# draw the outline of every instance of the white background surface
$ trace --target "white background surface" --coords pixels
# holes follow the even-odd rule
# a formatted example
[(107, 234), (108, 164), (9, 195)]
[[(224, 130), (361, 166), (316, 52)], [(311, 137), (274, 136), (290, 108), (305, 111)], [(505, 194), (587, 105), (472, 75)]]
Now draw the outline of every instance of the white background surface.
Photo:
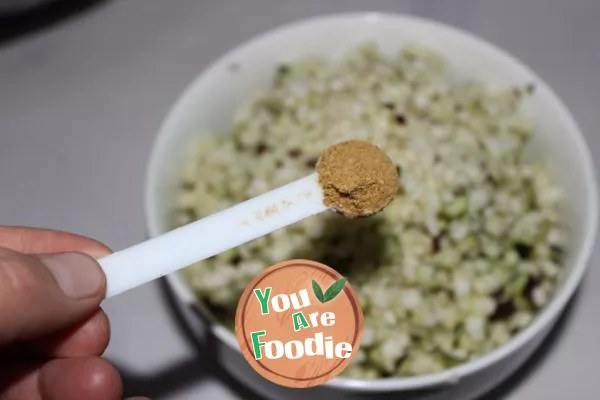
[[(582, 127), (596, 159), (600, 156), (600, 78), (600, 0), (403, 0), (300, 0), (108, 0), (68, 21), (0, 46), (0, 223), (39, 226), (69, 230), (95, 237), (117, 250), (145, 239), (142, 197), (145, 165), (153, 138), (168, 108), (186, 85), (210, 62), (242, 41), (265, 30), (299, 18), (338, 11), (374, 10), (404, 12), (436, 19), (467, 29), (497, 43), (527, 63), (556, 89)], [(197, 399), (232, 400), (251, 397), (220, 372), (191, 342), (174, 321), (160, 284), (156, 281), (108, 301), (105, 306), (112, 323), (113, 338), (106, 356), (124, 371), (127, 391), (152, 396), (156, 399)], [(564, 324), (534, 362), (488, 399), (599, 399), (600, 359), (600, 272), (596, 265), (600, 258), (596, 251), (582, 289)]]

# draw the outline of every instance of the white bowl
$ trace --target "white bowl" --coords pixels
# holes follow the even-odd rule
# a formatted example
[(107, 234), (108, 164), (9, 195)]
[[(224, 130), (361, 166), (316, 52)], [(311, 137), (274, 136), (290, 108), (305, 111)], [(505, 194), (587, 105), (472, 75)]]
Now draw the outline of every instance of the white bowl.
[[(156, 139), (149, 164), (146, 185), (146, 215), (149, 233), (153, 236), (167, 231), (186, 147), (208, 131), (227, 131), (235, 110), (256, 89), (269, 85), (276, 67), (282, 62), (307, 54), (337, 55), (354, 44), (367, 40), (374, 40), (386, 51), (394, 51), (407, 42), (416, 41), (439, 50), (445, 55), (457, 76), (476, 78), (492, 83), (507, 85), (535, 82), (536, 92), (525, 105), (525, 111), (535, 123), (537, 133), (530, 147), (531, 152), (541, 154), (551, 160), (551, 167), (568, 194), (568, 202), (563, 210), (571, 236), (567, 262), (568, 274), (551, 302), (537, 317), (533, 323), (504, 346), (478, 359), (440, 373), (415, 377), (383, 379), (369, 382), (357, 380), (337, 378), (320, 387), (307, 390), (290, 390), (269, 383), (252, 371), (243, 358), (233, 334), (216, 324), (178, 275), (174, 274), (167, 278), (182, 306), (189, 323), (210, 342), (219, 360), (229, 372), (254, 390), (270, 398), (305, 399), (326, 398), (374, 398), (387, 392), (402, 392), (402, 399), (471, 399), (484, 393), (502, 381), (528, 358), (549, 331), (581, 281), (595, 240), (597, 219), (597, 191), (592, 160), (583, 137), (571, 114), (548, 85), (525, 65), (499, 48), (470, 34), (442, 24), (408, 16), (372, 13), (360, 13), (319, 17), (287, 25), (251, 40), (228, 53), (203, 72), (187, 89), (170, 112)], [(200, 319), (190, 308), (201, 309)], [(234, 64), (240, 67), (234, 74), (230, 68)]]

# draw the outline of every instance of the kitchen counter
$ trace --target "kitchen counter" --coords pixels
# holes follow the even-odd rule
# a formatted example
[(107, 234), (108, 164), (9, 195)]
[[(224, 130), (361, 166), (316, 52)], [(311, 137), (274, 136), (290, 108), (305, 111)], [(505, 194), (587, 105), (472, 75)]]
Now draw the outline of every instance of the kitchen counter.
[[(133, 244), (145, 238), (142, 195), (145, 166), (152, 141), (164, 115), (185, 86), (207, 65), (233, 46), (268, 29), (296, 19), (330, 12), (369, 10), (402, 12), (432, 18), (467, 29), (501, 46), (526, 62), (554, 87), (572, 111), (581, 126), (596, 158), (600, 156), (599, 116), (600, 84), (597, 74), (600, 69), (600, 2), (596, 0), (412, 0), (328, 0), (221, 0), (217, 1), (181, 0), (98, 0), (75, 15), (28, 34), (15, 36), (0, 46), (0, 223), (38, 226), (69, 230), (95, 237), (117, 250)], [(105, 308), (112, 322), (112, 341), (105, 355), (123, 371), (127, 394), (143, 394), (158, 399), (202, 399), (229, 400), (253, 398), (211, 362), (209, 352), (195, 345), (175, 316), (160, 282), (153, 282), (105, 302)], [(599, 256), (596, 250), (582, 289), (563, 321), (532, 362), (485, 400), (567, 399), (574, 395), (579, 400), (599, 398), (597, 367), (600, 363), (600, 290)]]

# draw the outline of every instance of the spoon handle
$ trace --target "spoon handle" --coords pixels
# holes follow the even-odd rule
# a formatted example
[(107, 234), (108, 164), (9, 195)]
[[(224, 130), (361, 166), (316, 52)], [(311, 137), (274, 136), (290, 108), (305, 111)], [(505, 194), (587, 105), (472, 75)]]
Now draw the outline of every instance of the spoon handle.
[(323, 194), (318, 182), (317, 174), (313, 174), (204, 218), (133, 246), (104, 257), (99, 262), (106, 276), (107, 282), (106, 299), (153, 280), (270, 233), (274, 231), (326, 210), (323, 204)]

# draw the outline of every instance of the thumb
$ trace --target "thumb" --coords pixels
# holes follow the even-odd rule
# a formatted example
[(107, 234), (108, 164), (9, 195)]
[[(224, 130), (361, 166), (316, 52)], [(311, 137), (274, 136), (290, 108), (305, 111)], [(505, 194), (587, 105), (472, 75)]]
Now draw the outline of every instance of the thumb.
[(0, 346), (12, 343), (41, 337), (71, 326), (84, 319), (96, 311), (104, 296), (106, 284), (104, 274), (98, 264), (92, 257), (79, 253), (63, 253), (32, 256), (0, 248), (0, 328)]

